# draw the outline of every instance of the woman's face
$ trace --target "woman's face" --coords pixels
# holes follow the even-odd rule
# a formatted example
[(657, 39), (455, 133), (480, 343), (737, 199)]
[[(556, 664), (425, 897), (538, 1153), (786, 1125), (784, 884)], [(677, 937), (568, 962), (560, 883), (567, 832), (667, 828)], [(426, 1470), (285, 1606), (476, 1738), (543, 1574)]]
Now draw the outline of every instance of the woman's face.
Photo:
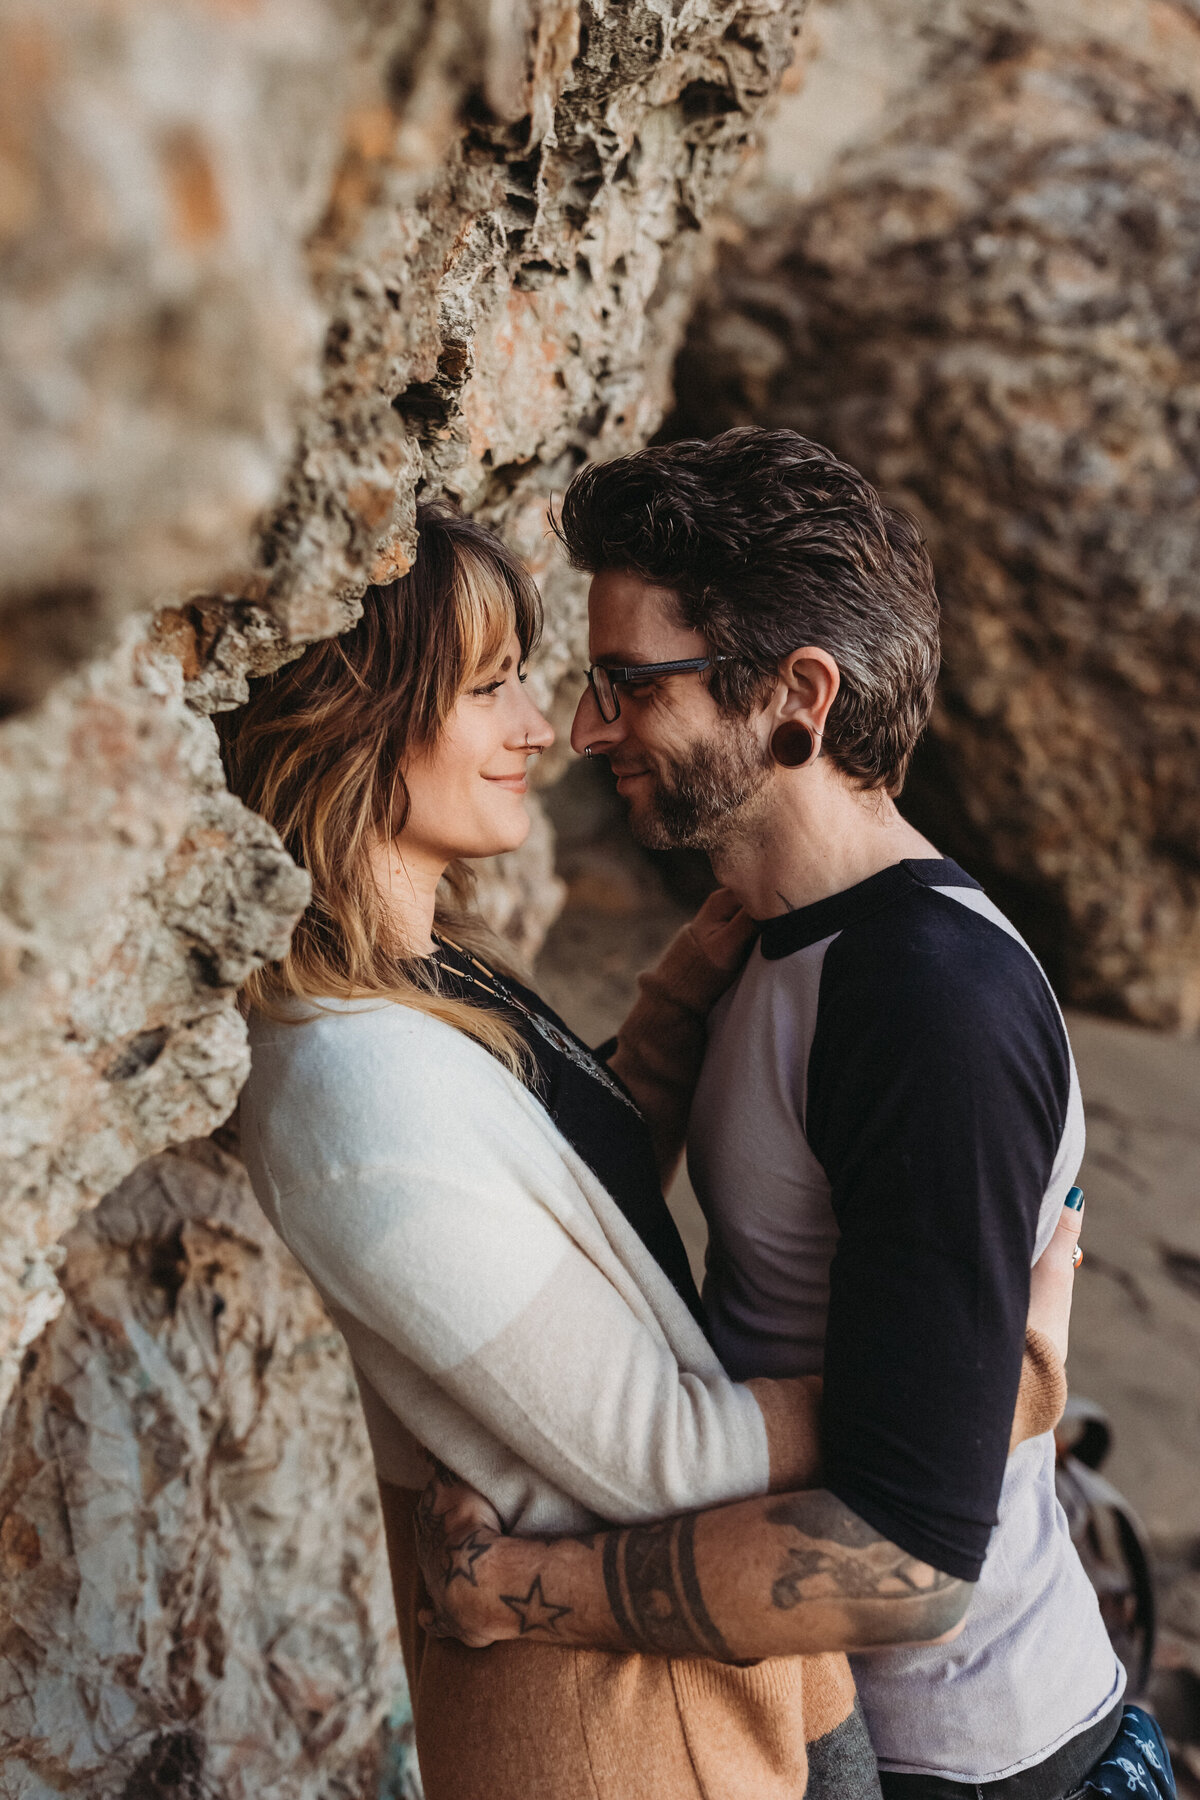
[(519, 640), (514, 632), (492, 665), (480, 671), (459, 698), (434, 748), (413, 759), (403, 772), (410, 799), (410, 813), (397, 842), (403, 858), (425, 857), (444, 865), (458, 858), (481, 858), (512, 850), (522, 845), (532, 826), (525, 802), (527, 761), (531, 753), (550, 747), (555, 732), (524, 691)]

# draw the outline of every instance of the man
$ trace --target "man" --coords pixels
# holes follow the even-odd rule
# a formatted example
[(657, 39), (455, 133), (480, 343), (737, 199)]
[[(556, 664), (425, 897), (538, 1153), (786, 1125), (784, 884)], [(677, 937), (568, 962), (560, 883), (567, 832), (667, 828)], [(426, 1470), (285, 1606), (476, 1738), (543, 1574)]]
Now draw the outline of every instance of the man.
[(1036, 961), (980, 888), (901, 818), (894, 801), (929, 713), (938, 663), (937, 606), (928, 558), (912, 520), (887, 509), (857, 473), (794, 433), (747, 430), (647, 451), (584, 471), (567, 490), (560, 530), (574, 564), (593, 575), (588, 608), (593, 665), (571, 738), (577, 750), (608, 757), (642, 843), (706, 849), (718, 879), (762, 926), (744, 973), (715, 1011), (688, 1134), (688, 1166), (711, 1231), (704, 1304), (714, 1344), (732, 1376), (824, 1374), (822, 1490), (550, 1546), (500, 1539), (465, 1605), (476, 1642), (522, 1629), (509, 1600), (533, 1590), (560, 1605), (559, 1641), (740, 1660), (781, 1653), (903, 1645), (854, 1656), (854, 1670), (889, 1800), (995, 1795), (995, 1800), (1054, 1800), (1073, 1791), (1119, 1729), (1124, 1680), (1055, 1500), (1051, 1438), (1024, 1443), (1006, 1463), (1033, 1261), (1051, 1237), (1083, 1151), (1082, 1107), (1062, 1018)]

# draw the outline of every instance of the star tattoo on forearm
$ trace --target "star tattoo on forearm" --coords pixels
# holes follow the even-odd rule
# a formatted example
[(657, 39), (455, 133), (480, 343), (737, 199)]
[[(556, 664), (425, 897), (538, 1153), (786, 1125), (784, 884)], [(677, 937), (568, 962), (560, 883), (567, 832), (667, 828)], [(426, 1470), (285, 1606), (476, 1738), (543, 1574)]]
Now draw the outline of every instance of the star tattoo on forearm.
[(461, 1578), (474, 1587), (478, 1585), (478, 1579), (475, 1573), (475, 1565), (492, 1547), (491, 1542), (482, 1538), (478, 1532), (472, 1532), (469, 1537), (456, 1544), (447, 1544), (443, 1562), (444, 1580), (447, 1587), (456, 1579)]
[[(476, 1565), (492, 1547), (493, 1539), (477, 1530), (453, 1541), (443, 1516), (436, 1509), (433, 1492), (427, 1488), (418, 1504), (416, 1518), (418, 1548), (430, 1588), (435, 1585), (431, 1579), (436, 1571), (447, 1590), (457, 1578), (474, 1587), (478, 1587)], [(457, 1477), (440, 1462), (434, 1464), (438, 1481), (445, 1485), (457, 1483)]]
[(569, 1606), (550, 1602), (544, 1594), (541, 1574), (533, 1578), (528, 1594), (521, 1596), (502, 1594), (498, 1598), (517, 1616), (519, 1637), (540, 1630), (556, 1634), (559, 1620), (569, 1615), (572, 1610)]

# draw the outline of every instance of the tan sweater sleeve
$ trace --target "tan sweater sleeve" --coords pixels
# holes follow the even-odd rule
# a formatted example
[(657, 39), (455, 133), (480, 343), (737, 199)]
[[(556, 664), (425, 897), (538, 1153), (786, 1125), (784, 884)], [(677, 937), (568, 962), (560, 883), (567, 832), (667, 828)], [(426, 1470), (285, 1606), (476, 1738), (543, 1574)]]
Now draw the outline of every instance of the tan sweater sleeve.
[(1011, 1453), (1021, 1442), (1052, 1430), (1062, 1416), (1067, 1398), (1067, 1384), (1064, 1364), (1049, 1337), (1031, 1328), (1027, 1328), (1020, 1381), (1009, 1448)]
[[(821, 1486), (820, 1428), (819, 1415), (823, 1384), (819, 1376), (784, 1379), (753, 1378), (746, 1382), (763, 1415), (768, 1440), (770, 1493), (777, 1493)], [(1044, 1334), (1027, 1328), (1021, 1374), (1010, 1443), (1010, 1452), (1025, 1440), (1051, 1430), (1062, 1415), (1068, 1393), (1064, 1366), (1050, 1339)]]
[(763, 1416), (767, 1434), (769, 1454), (769, 1492), (776, 1493), (819, 1487), (821, 1483), (819, 1429), (819, 1414), (823, 1383), (819, 1376), (792, 1378), (751, 1378), (745, 1384), (753, 1394)]
[(714, 1003), (734, 981), (736, 972), (719, 967), (708, 958), (689, 925), (678, 933), (656, 966), (638, 977), (639, 995), (617, 1036), (617, 1046), (608, 1064), (628, 1088), (649, 1126), (662, 1182), (666, 1186), (681, 1154), (692, 1095), (706, 1048), (706, 1019)]

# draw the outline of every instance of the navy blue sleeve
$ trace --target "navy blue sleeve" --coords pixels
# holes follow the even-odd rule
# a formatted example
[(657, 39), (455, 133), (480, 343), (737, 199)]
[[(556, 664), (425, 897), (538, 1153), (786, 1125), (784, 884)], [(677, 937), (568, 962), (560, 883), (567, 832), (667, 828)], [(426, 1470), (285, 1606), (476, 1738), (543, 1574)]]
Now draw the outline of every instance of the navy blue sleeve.
[(1010, 934), (957, 901), (926, 889), (847, 928), (826, 952), (808, 1075), (806, 1132), (828, 1177), (840, 1236), (831, 1271), (823, 1411), (825, 1485), (868, 1523), (907, 1552), (960, 1579), (977, 1580), (996, 1516), (1020, 1374), (1035, 1232), (1066, 1120), (1070, 1088), (1069, 1050), (1058, 1009), (1033, 958)]

